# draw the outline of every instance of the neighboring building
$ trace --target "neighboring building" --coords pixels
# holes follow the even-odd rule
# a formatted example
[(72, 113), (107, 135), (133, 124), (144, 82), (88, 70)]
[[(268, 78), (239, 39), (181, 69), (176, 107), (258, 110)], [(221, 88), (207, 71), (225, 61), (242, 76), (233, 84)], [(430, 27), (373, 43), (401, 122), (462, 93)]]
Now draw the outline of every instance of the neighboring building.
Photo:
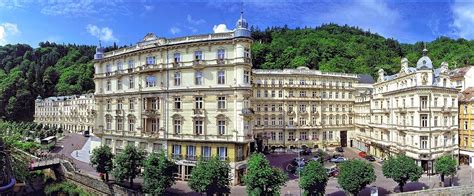
[(368, 152), (368, 147), (370, 142), (365, 139), (366, 130), (367, 130), (371, 127), (369, 127), (371, 115), (370, 105), (370, 101), (372, 97), (373, 87), (373, 83), (376, 83), (370, 75), (359, 75), (359, 79), (356, 86), (354, 108), (354, 131), (350, 133), (350, 146), (365, 152)]
[(450, 77), (452, 85), (453, 85), (460, 91), (462, 91), (469, 87), (474, 87), (474, 71), (473, 66), (465, 66), (467, 67), (463, 67), (455, 69), (450, 71)]
[(354, 94), (355, 90), (354, 86), (358, 80), (357, 74), (332, 73), (328, 73), (315, 70), (310, 70), (306, 67), (300, 67), (296, 69), (272, 70), (253, 70), (253, 94), (252, 105), (255, 111), (254, 122), (254, 135), (256, 135), (258, 146), (267, 146), (271, 148), (293, 148), (304, 146), (312, 148), (323, 148), (333, 146), (346, 146), (348, 139), (348, 132), (353, 130), (353, 112)]
[(231, 32), (183, 37), (171, 39), (159, 38), (152, 34), (147, 34), (143, 40), (134, 46), (104, 53), (102, 48), (98, 48), (95, 58), (95, 96), (98, 107), (95, 134), (101, 138), (103, 143), (110, 146), (115, 154), (128, 145), (134, 145), (149, 152), (164, 150), (178, 165), (177, 179), (188, 180), (198, 157), (208, 158), (217, 156), (230, 162), (234, 179), (233, 184), (239, 184), (245, 171), (250, 144), (253, 140), (251, 120), (253, 113), (250, 107), (251, 89), (251, 63), (250, 48), (252, 41), (247, 21), (241, 17), (237, 22), (237, 28)]
[(461, 164), (465, 164), (474, 167), (473, 159), (474, 155), (474, 131), (473, 133), (474, 125), (474, 94), (474, 87), (469, 87), (462, 92), (459, 97), (459, 145), (460, 149), (459, 153), (460, 158), (459, 160)]
[(66, 132), (77, 132), (88, 131), (92, 132), (94, 129), (94, 123), (96, 116), (94, 96), (93, 94), (84, 94), (82, 95), (78, 95), (54, 97), (42, 98), (39, 96), (35, 101), (35, 107), (34, 122), (49, 126), (63, 129)]
[[(367, 148), (367, 152), (377, 157), (384, 159), (393, 154), (404, 154), (416, 160), (417, 164), (421, 165), (425, 171), (433, 172), (433, 164), (435, 159), (443, 155), (449, 155), (458, 156), (458, 122), (457, 118), (458, 106), (457, 96), (458, 90), (451, 85), (447, 63), (442, 63), (440, 68), (434, 70), (431, 60), (426, 54), (427, 50), (423, 49), (423, 56), (418, 60), (416, 68), (408, 66), (408, 61), (405, 57), (401, 61), (401, 71), (395, 75), (385, 76), (384, 70), (380, 70), (378, 79), (374, 86), (370, 107), (371, 118), (369, 125), (358, 125), (357, 134), (362, 140)], [(361, 105), (367, 106), (366, 101), (361, 101)]]

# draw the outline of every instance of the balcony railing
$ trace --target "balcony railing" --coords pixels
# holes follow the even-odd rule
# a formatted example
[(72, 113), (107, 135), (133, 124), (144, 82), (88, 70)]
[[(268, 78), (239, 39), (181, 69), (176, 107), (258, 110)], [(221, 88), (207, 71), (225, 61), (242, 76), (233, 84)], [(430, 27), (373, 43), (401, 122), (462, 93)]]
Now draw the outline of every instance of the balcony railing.
[(225, 64), (225, 60), (223, 59), (217, 59), (216, 62), (217, 64), (221, 65)]
[(245, 116), (252, 116), (254, 114), (254, 110), (251, 108), (243, 108), (242, 111), (242, 115)]
[(186, 160), (192, 161), (196, 161), (197, 160), (197, 156), (195, 155), (186, 155)]
[(172, 158), (178, 160), (182, 159), (182, 155), (180, 154), (172, 154)]
[(143, 115), (149, 116), (153, 116), (160, 115), (158, 110), (154, 109), (147, 109), (142, 111)]
[(198, 68), (202, 68), (203, 67), (205, 62), (203, 60), (197, 59), (195, 60), (193, 60), (193, 67)]
[(181, 63), (177, 61), (174, 61), (173, 64), (174, 69), (175, 68), (180, 67), (180, 65)]
[(200, 116), (204, 115), (205, 111), (204, 109), (195, 109), (197, 108), (193, 109), (193, 114), (196, 116)]

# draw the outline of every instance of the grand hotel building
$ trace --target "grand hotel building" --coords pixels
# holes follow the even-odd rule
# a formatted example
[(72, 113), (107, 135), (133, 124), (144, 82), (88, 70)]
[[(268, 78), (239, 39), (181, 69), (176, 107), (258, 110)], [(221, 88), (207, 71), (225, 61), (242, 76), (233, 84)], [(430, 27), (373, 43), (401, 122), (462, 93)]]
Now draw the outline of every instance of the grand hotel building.
[(95, 57), (95, 100), (97, 104), (97, 119), (94, 133), (101, 138), (103, 144), (111, 146), (115, 154), (128, 145), (134, 145), (149, 152), (163, 150), (180, 166), (176, 177), (183, 180), (188, 179), (198, 157), (209, 158), (214, 155), (224, 160), (229, 160), (233, 170), (234, 184), (239, 184), (246, 167), (246, 160), (249, 153), (249, 143), (253, 141), (252, 128), (252, 111), (250, 103), (252, 96), (251, 75), (252, 67), (250, 49), (252, 42), (247, 22), (241, 17), (237, 22), (237, 27), (232, 32), (190, 36), (171, 39), (157, 37), (153, 34), (147, 34), (142, 41), (134, 46), (104, 53), (102, 48), (98, 48)]
[(450, 155), (456, 157), (458, 153), (458, 91), (455, 84), (450, 79), (450, 74), (447, 63), (442, 63), (440, 68), (435, 69), (430, 58), (426, 54), (427, 50), (425, 49), (422, 56), (418, 61), (416, 67), (409, 67), (407, 58), (402, 58), (400, 72), (394, 75), (386, 76), (383, 70), (379, 70), (379, 76), (377, 81), (373, 86), (373, 94), (360, 94), (356, 102), (356, 106), (359, 120), (356, 124), (354, 146), (375, 156), (384, 159), (393, 154), (404, 154), (412, 158), (428, 172), (433, 172), (434, 160), (443, 155)]

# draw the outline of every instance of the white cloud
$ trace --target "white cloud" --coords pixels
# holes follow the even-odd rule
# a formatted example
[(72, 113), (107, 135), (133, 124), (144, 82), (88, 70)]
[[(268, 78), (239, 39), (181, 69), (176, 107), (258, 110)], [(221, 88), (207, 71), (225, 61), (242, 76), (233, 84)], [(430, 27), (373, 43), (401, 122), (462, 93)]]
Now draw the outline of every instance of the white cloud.
[(177, 27), (172, 27), (171, 26), (170, 31), (173, 35), (177, 34), (181, 32), (181, 29)]
[(202, 24), (206, 22), (204, 19), (194, 19), (191, 17), (192, 16), (188, 14), (187, 16), (187, 20), (190, 24), (194, 25), (198, 25)]
[(214, 33), (222, 33), (229, 32), (232, 30), (229, 30), (225, 24), (217, 24), (219, 25), (214, 25), (213, 29)]
[(7, 37), (13, 36), (17, 35), (21, 33), (19, 29), (18, 28), (17, 24), (9, 23), (3, 23), (1, 24), (0, 25), (0, 45), (4, 45), (8, 43)]
[(451, 24), (454, 29), (454, 32), (455, 36), (456, 36), (468, 39), (474, 39), (474, 2), (470, 1), (462, 1), (456, 0), (453, 4), (451, 8), (453, 13), (453, 19), (454, 17), (452, 24)]
[(155, 7), (152, 5), (144, 5), (145, 12), (146, 11), (153, 11)]
[(113, 30), (108, 27), (105, 27), (101, 28), (95, 25), (89, 24), (88, 24), (86, 28), (87, 32), (93, 36), (99, 39), (108, 42), (117, 41), (119, 40), (115, 38), (113, 34)]
[[(402, 20), (400, 13), (396, 10), (388, 6), (387, 2), (380, 0), (363, 0), (359, 1), (355, 1), (348, 3), (347, 2), (341, 3), (336, 3), (330, 6), (329, 9), (322, 13), (309, 14), (304, 21), (306, 24), (317, 25), (324, 23), (332, 22), (340, 24), (347, 24), (351, 26), (357, 26), (364, 29), (369, 29), (372, 31), (388, 37), (392, 37), (405, 28), (405, 24)], [(315, 20), (318, 24), (315, 24)]]

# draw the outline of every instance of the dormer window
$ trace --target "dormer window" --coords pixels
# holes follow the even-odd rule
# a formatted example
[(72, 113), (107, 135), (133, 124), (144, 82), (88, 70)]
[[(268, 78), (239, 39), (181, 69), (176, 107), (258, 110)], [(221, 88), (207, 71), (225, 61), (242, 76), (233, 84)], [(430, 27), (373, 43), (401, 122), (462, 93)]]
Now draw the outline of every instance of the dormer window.
[(219, 60), (223, 60), (225, 57), (225, 49), (218, 49), (217, 53), (217, 57)]
[(174, 56), (174, 62), (177, 63), (181, 61), (180, 54), (181, 53), (175, 53)]
[(153, 56), (150, 56), (146, 57), (146, 63), (147, 65), (151, 65), (155, 64), (155, 57)]
[(108, 65), (107, 63), (105, 72), (107, 73), (111, 73), (112, 71), (111, 65), (109, 63)]
[(194, 52), (195, 60), (203, 60), (203, 56), (202, 51), (196, 51)]

